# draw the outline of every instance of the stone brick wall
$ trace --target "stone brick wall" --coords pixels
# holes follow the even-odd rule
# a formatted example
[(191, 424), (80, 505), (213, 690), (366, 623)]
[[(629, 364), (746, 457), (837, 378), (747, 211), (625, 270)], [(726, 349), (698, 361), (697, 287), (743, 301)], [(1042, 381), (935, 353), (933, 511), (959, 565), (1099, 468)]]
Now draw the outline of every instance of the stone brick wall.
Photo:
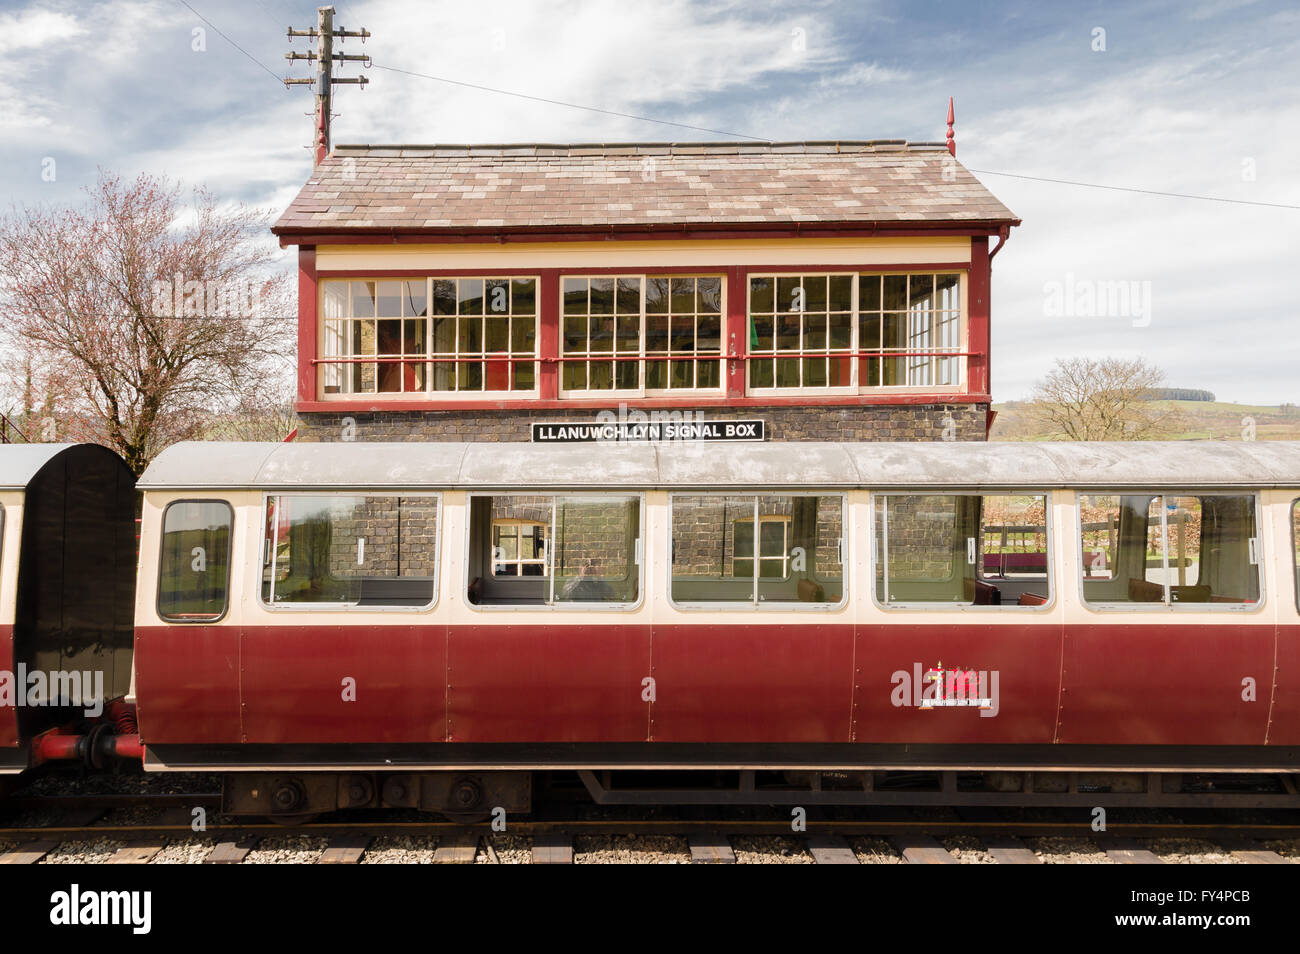
[(605, 501), (561, 497), (558, 503), (555, 571), (559, 578), (589, 575), (604, 579), (623, 579), (628, 575), (633, 555), (631, 548), (636, 537), (639, 506), (636, 501), (621, 500)]
[[(888, 498), (888, 559), (890, 579), (896, 581), (946, 580), (952, 576), (954, 564), (959, 560), (965, 561), (964, 535), (973, 532), (973, 506), (962, 498), (947, 495), (892, 495)], [(877, 554), (885, 554), (884, 523), (885, 498), (876, 497)], [(877, 581), (883, 580), (884, 561), (876, 560)], [(964, 534), (958, 534), (958, 523), (963, 524)]]
[[(704, 420), (764, 419), (771, 441), (936, 441), (940, 440), (985, 441), (987, 405), (951, 404), (914, 405), (761, 407), (700, 409)], [(469, 442), (530, 441), (532, 423), (572, 423), (596, 420), (599, 409), (541, 409), (492, 411), (470, 410), (310, 412), (302, 414), (298, 441), (342, 441), (347, 426), (351, 439), (362, 441), (465, 441)]]
[[(523, 521), (541, 525), (540, 536), (550, 540), (553, 502), (560, 509), (554, 514), (557, 539), (553, 545), (552, 562), (558, 578), (591, 575), (604, 579), (623, 579), (628, 575), (632, 559), (634, 542), (639, 534), (639, 500), (635, 497), (617, 497), (610, 499), (584, 497), (503, 495), (490, 498), (490, 529), (500, 521)], [(502, 555), (508, 560), (514, 559), (512, 553)]]
[(408, 497), (384, 496), (332, 498), (328, 514), (322, 511), (299, 523), (293, 511), (309, 505), (321, 505), (323, 497), (280, 497), (294, 523), (287, 541), (282, 537), (279, 576), (282, 580), (292, 571), (307, 579), (325, 572), (337, 579), (361, 577), (384, 578), (434, 576), (437, 556), (437, 502), (432, 496)]
[[(738, 523), (753, 523), (754, 496), (677, 495), (673, 499), (673, 576), (724, 579), (733, 578), (735, 566), (735, 536)], [(788, 518), (790, 523), (786, 537), (786, 556), (790, 556), (796, 546), (802, 548), (808, 556), (808, 567), (799, 576), (815, 575), (827, 579), (839, 578), (842, 573), (839, 557), (839, 542), (842, 531), (842, 501), (840, 497), (796, 498), (785, 496), (759, 496), (758, 503), (760, 522), (763, 517), (778, 516)], [(751, 543), (743, 552), (746, 561), (754, 554)], [(768, 551), (760, 546), (760, 554), (767, 557)]]

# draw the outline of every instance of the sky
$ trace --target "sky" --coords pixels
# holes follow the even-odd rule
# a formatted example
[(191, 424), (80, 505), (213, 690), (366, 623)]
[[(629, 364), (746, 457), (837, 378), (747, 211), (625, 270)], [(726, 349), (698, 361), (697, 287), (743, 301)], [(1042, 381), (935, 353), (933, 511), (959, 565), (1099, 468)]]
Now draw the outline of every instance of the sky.
[[(1261, 404), (1300, 403), (1300, 6), (1295, 0), (1185, 0), (1181, 2), (770, 2), (763, 0), (352, 0), (336, 4), (335, 27), (369, 29), (372, 37), (335, 48), (373, 56), (368, 87), (335, 87), (334, 143), (585, 142), (754, 139), (943, 139), (948, 96), (956, 100), (958, 158), (1024, 221), (993, 262), (993, 395), (998, 402), (1023, 398), (1059, 357), (1142, 357), (1165, 370), (1169, 386), (1209, 389), (1221, 400)], [(316, 5), (295, 0), (0, 0), (0, 205), (77, 202), (98, 169), (168, 176), (279, 214), (310, 174), (311, 91), (282, 86), (283, 76), (308, 76), (306, 63), (290, 63), (286, 26), (312, 27)], [(635, 120), (404, 74), (400, 70), (644, 117)], [(1104, 283), (1123, 283), (1134, 295), (1120, 314), (1085, 302)], [(1220, 202), (1148, 194), (1167, 191), (1236, 201)], [(1042, 178), (1143, 190), (1094, 189)]]

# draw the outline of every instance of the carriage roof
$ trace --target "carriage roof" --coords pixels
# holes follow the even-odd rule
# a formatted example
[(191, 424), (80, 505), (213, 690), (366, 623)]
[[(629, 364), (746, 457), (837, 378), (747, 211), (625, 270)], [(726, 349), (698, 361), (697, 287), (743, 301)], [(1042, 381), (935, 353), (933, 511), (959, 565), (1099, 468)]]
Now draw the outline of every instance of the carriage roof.
[(579, 444), (406, 442), (244, 443), (186, 442), (168, 447), (147, 469), (137, 485), (144, 490), (181, 489), (469, 488), (568, 489), (893, 488), (1027, 489), (1034, 488), (1120, 489), (1147, 487), (1182, 489), (1300, 487), (1300, 442), (1185, 441), (1181, 442), (937, 442), (593, 443)]
[[(95, 445), (83, 445), (68, 443), (26, 443), (0, 445), (0, 490), (26, 490), (39, 473), (50, 463), (67, 452)], [(77, 453), (98, 453), (98, 448), (93, 451), (78, 450)], [(103, 453), (111, 453), (106, 448)]]

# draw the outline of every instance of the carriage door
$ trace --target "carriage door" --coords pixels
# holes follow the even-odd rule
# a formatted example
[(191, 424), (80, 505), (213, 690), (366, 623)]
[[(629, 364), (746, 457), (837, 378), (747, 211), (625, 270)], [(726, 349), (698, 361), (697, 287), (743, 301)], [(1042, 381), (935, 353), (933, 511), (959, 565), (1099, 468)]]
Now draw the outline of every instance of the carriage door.
[(1273, 665), (1275, 621), (1263, 604), (1258, 507), (1255, 493), (1148, 493), (1080, 494), (1079, 507), (1084, 555), (1081, 578), (1082, 608), (1066, 625), (1063, 686), (1058, 741), (1076, 743), (1257, 745), (1264, 742)]

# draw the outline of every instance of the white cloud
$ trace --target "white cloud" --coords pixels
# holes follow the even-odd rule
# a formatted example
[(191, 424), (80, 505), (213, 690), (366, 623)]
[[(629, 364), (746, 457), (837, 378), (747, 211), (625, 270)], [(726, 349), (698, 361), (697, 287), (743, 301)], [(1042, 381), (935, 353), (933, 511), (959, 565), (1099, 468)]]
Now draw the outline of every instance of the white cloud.
[(848, 69), (840, 73), (822, 77), (818, 84), (823, 87), (855, 87), (905, 81), (911, 78), (911, 72), (882, 66), (877, 62), (865, 63), (860, 62), (854, 64)]
[[(1274, 402), (1296, 399), (1294, 370), (1300, 351), (1289, 332), (1297, 317), (1293, 279), (1300, 211), (1206, 202), (985, 176), (985, 183), (1026, 222), (994, 263), (994, 394), (999, 399), (1021, 398), (1058, 356), (1139, 354), (1166, 369), (1171, 385), (1205, 388), (1241, 399)], [(1136, 62), (1098, 61), (1093, 81), (990, 112), (958, 131), (959, 155), (971, 167), (1164, 191), (1300, 205), (1300, 183), (1286, 173), (1300, 144), (1300, 105), (1285, 86), (1272, 80), (1278, 62), (1290, 61), (1300, 49), (1290, 32), (1246, 51), (1235, 34), (1208, 36), (1180, 53)], [(1151, 325), (1140, 329), (1123, 320), (1048, 318), (1043, 311), (1043, 282), (1063, 279), (1067, 272), (1086, 279), (1151, 281), (1154, 301)], [(1248, 158), (1258, 175), (1251, 182), (1242, 175)]]
[[(478, 4), (473, 18), (453, 6), (415, 4), (405, 0), (376, 0), (357, 12), (377, 39), (366, 46), (377, 64), (621, 112), (647, 113), (690, 124), (731, 131), (738, 123), (725, 122), (710, 99), (745, 95), (784, 76), (811, 74), (844, 56), (827, 14), (787, 18), (725, 3), (610, 4), (593, 0), (569, 0), (545, 4), (513, 0)], [(699, 138), (689, 131), (533, 102), (373, 69), (365, 100), (350, 90), (340, 95), (336, 141), (486, 141)]]
[(0, 14), (0, 55), (9, 56), (20, 51), (26, 52), (67, 45), (69, 41), (85, 35), (88, 31), (71, 15), (41, 8), (38, 4), (16, 13)]
[[(1288, 71), (1300, 52), (1300, 14), (1272, 3), (1206, 0), (1198, 7), (1115, 4), (1097, 13), (1108, 29), (1108, 53), (1091, 53), (1088, 21), (1034, 4), (937, 23), (906, 8), (777, 0), (665, 0), (633, 3), (590, 0), (343, 0), (335, 22), (372, 31), (369, 42), (346, 41), (343, 52), (370, 52), (379, 64), (542, 97), (768, 138), (942, 138), (948, 95), (956, 94), (958, 157), (973, 168), (1300, 205), (1294, 158), (1300, 148), (1300, 109)], [(1058, 355), (1141, 354), (1167, 368), (1171, 382), (1247, 399), (1296, 401), (1294, 257), (1300, 242), (1300, 212), (1196, 202), (986, 176), (986, 184), (1026, 222), (994, 262), (994, 394), (999, 400), (1022, 396)], [(0, 15), (0, 44), (9, 68), (0, 90), (0, 176), (20, 203), (56, 194), (38, 175), (41, 157), (57, 156), (62, 198), (103, 166), (180, 177), (252, 203), (283, 207), (310, 173), (310, 92), (285, 89), (208, 28), (206, 53), (191, 51), (191, 29), (204, 24), (173, 0), (43, 0)], [(373, 69), (369, 88), (339, 87), (335, 97), (335, 142), (459, 142), (717, 139), (720, 135), (547, 104)], [(1082, 278), (1150, 280), (1155, 298), (1152, 324), (1050, 319), (1043, 314), (1043, 283), (1069, 273)], [(286, 71), (284, 25), (309, 26), (316, 4), (193, 1), (195, 7), (277, 75)], [(1257, 179), (1242, 180), (1244, 159), (1252, 159)]]

